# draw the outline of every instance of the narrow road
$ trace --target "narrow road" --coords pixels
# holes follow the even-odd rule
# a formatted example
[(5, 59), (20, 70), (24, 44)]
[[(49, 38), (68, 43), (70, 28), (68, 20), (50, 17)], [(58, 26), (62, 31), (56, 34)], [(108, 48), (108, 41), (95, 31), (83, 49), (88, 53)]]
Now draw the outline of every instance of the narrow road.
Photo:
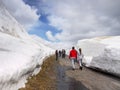
[(78, 64), (76, 64), (76, 70), (73, 71), (72, 69), (70, 60), (66, 57), (65, 59), (59, 58), (59, 62), (61, 66), (59, 68), (58, 66), (59, 77), (64, 81), (60, 81), (59, 85), (60, 83), (60, 85), (58, 89), (59, 90), (120, 90), (120, 78), (115, 77), (111, 75), (95, 71), (84, 67), (83, 70), (80, 70)]
[(70, 60), (67, 58), (69, 57), (63, 58), (60, 57), (56, 62), (55, 57), (56, 56), (52, 56), (45, 60), (45, 61), (42, 66), (42, 70), (35, 76), (32, 76), (29, 80), (28, 78), (28, 83), (26, 83), (26, 87), (18, 90), (120, 90), (120, 78), (115, 77), (111, 75), (106, 74), (89, 69), (84, 67), (83, 70), (78, 69), (79, 67), (77, 63), (76, 66), (76, 70), (73, 71), (72, 68)]

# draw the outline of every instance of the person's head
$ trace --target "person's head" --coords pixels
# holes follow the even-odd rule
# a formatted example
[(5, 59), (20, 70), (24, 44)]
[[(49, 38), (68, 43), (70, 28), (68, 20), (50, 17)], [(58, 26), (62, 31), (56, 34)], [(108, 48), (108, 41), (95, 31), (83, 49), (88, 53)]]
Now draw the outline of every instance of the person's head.
[(82, 51), (80, 47), (79, 50), (80, 53)]
[(72, 48), (73, 49), (75, 49), (74, 45)]

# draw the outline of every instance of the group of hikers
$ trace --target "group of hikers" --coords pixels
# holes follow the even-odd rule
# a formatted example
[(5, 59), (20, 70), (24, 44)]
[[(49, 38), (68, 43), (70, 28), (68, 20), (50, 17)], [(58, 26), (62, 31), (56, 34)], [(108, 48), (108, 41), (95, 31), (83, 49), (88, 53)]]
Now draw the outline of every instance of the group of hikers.
[[(78, 63), (79, 65), (79, 69), (81, 69), (81, 71), (83, 66), (82, 65), (82, 60), (84, 56), (82, 52), (82, 49), (80, 47), (78, 52), (77, 50), (76, 50), (74, 46), (73, 45), (72, 50), (69, 51), (69, 58), (71, 61), (72, 66), (72, 70), (75, 70), (75, 63)], [(56, 59), (57, 61), (59, 56), (60, 58), (62, 54), (62, 58), (65, 58), (66, 54), (66, 52), (63, 48), (62, 51), (58, 50), (60, 51), (56, 50), (55, 52), (56, 56)]]
[(55, 52), (56, 56), (56, 60), (58, 60), (58, 56), (59, 57), (65, 58), (66, 57), (66, 53), (65, 49), (61, 49), (63, 50), (58, 50), (60, 51), (56, 50)]

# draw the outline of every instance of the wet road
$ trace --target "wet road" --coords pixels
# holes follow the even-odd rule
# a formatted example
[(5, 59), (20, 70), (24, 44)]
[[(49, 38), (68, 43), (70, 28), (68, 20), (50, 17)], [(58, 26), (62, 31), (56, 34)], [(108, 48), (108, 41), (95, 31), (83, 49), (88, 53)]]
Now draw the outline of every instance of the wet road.
[(76, 70), (73, 71), (72, 69), (70, 60), (67, 58), (63, 59), (61, 58), (60, 57), (58, 61), (55, 60), (54, 56), (51, 56), (44, 62), (42, 66), (42, 70), (35, 76), (31, 77), (26, 84), (26, 87), (18, 90), (120, 90), (120, 78), (112, 76), (112, 75), (107, 74), (100, 72), (95, 71), (84, 67), (82, 71), (78, 69), (78, 64), (76, 64)]
[(113, 75), (106, 74), (92, 70), (84, 67), (82, 71), (77, 68), (79, 67), (76, 63), (76, 69), (74, 72), (72, 69), (70, 59), (69, 61), (67, 57), (66, 59), (59, 58), (59, 64), (58, 64), (56, 69), (57, 71), (57, 90), (120, 90), (120, 78), (112, 76)]
[(63, 67), (59, 65), (57, 67), (57, 90), (88, 90), (86, 87), (79, 82), (74, 79), (75, 78), (71, 78), (67, 76), (66, 77), (65, 71), (68, 69), (65, 67)]

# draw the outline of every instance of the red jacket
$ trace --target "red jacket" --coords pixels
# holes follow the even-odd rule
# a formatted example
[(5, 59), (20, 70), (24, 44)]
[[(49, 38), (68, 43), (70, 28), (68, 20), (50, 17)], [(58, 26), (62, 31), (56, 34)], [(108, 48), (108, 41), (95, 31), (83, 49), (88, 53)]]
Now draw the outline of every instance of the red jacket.
[(69, 58), (76, 58), (77, 60), (77, 51), (74, 49), (72, 49), (69, 54)]

